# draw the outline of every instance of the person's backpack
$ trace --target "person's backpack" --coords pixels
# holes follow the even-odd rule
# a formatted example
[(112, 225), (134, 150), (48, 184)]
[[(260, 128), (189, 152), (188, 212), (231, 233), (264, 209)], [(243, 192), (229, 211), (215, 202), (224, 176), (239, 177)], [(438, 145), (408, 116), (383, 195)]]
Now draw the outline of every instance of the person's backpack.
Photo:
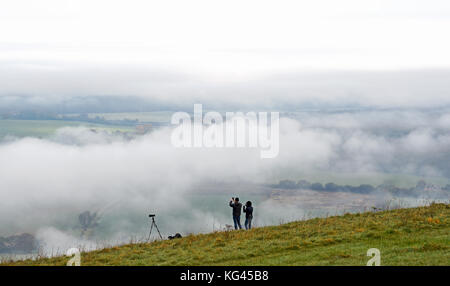
[(170, 240), (178, 238), (182, 238), (182, 235), (179, 233), (177, 233), (173, 236), (168, 236), (169, 241)]

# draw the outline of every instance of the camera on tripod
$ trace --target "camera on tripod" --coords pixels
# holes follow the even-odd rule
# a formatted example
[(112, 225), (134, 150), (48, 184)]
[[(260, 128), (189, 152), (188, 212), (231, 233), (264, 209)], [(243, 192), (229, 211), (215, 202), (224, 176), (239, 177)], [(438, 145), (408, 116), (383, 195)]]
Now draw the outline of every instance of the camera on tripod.
[(149, 218), (153, 219), (152, 220), (152, 221), (149, 234), (147, 241), (151, 240), (150, 239), (153, 228), (154, 226), (157, 229), (159, 236), (161, 239), (161, 240), (163, 239), (161, 234), (157, 226), (155, 220), (155, 216), (157, 215), (153, 214), (149, 214)]

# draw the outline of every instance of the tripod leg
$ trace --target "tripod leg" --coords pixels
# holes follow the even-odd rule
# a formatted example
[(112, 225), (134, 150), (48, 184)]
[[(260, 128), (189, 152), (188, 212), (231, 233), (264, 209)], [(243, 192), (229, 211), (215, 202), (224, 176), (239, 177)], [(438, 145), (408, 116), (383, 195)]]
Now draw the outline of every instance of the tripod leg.
[(156, 228), (161, 239), (162, 240), (163, 240), (162, 236), (155, 222), (154, 223)]
[(154, 222), (152, 222), (149, 234), (147, 241), (151, 240), (150, 239), (151, 234)]

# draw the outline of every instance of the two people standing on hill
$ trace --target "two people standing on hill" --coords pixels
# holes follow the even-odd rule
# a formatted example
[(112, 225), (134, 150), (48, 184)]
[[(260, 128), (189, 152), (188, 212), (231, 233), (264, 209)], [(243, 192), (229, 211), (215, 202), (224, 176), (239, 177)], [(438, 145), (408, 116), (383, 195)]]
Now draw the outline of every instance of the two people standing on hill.
[[(240, 220), (242, 205), (239, 201), (239, 198), (232, 198), (229, 204), (229, 206), (233, 208), (232, 212), (234, 225), (235, 229), (242, 229), (241, 225)], [(252, 204), (249, 200), (244, 207), (243, 210), (245, 214), (246, 212), (245, 228), (247, 229), (251, 229), (251, 223), (253, 216), (253, 209)]]

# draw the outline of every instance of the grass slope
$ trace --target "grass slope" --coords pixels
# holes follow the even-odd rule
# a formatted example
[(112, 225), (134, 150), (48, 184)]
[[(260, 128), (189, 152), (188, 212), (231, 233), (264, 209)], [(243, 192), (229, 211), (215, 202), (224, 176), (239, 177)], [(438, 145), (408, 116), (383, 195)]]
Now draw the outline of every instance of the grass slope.
[[(294, 222), (277, 226), (264, 227), (246, 231), (233, 231), (194, 235), (174, 240), (158, 241), (150, 243), (130, 244), (81, 254), (81, 265), (90, 265), (365, 265), (369, 259), (366, 255), (368, 248), (378, 248), (381, 252), (381, 265), (450, 265), (450, 204), (432, 204), (432, 206), (357, 214), (352, 214)], [(65, 257), (57, 257), (48, 259), (30, 260), (12, 263), (8, 265), (65, 265), (69, 258)]]

